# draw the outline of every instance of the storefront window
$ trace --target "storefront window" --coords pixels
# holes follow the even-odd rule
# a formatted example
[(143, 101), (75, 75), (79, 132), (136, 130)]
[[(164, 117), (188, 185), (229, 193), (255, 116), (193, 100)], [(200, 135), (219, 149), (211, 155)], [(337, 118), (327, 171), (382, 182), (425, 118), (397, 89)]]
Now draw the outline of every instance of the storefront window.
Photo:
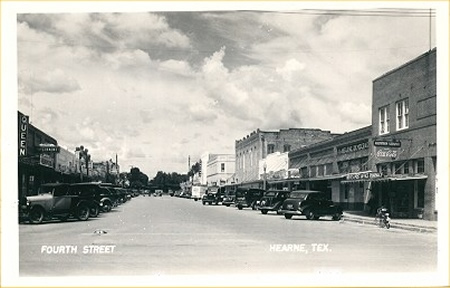
[(418, 188), (416, 196), (416, 208), (424, 208), (424, 195), (425, 185), (425, 181), (419, 181), (417, 187), (418, 185)]

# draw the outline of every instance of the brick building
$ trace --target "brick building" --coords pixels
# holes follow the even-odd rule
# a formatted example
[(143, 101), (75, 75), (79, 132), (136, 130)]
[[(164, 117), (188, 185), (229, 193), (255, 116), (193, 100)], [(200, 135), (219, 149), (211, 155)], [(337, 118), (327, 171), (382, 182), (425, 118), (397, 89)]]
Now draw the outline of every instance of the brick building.
[(262, 131), (258, 129), (254, 131), (242, 139), (235, 141), (236, 164), (235, 183), (247, 183), (261, 180), (260, 172), (262, 168), (260, 167), (260, 160), (265, 159), (267, 155), (277, 152), (283, 153), (303, 147), (308, 145), (326, 140), (332, 139), (337, 134), (333, 134), (329, 131), (325, 131), (318, 129), (296, 128), (291, 128), (287, 129), (282, 129), (278, 131)]
[(370, 148), (374, 156), (371, 162), (371, 169), (382, 174), (387, 181), (375, 182), (372, 191), (377, 203), (389, 206), (394, 217), (405, 217), (422, 218), (430, 220), (438, 219), (435, 205), (437, 172), (436, 167), (437, 156), (436, 119), (436, 48), (373, 80), (373, 87), (372, 121), (373, 125), (372, 136), (374, 140)]
[(339, 204), (345, 209), (350, 210), (364, 210), (365, 194), (369, 184), (358, 181), (346, 180), (348, 175), (368, 175), (372, 172), (368, 171), (370, 157), (369, 148), (369, 144), (372, 132), (372, 126), (368, 126), (336, 136), (334, 139), (310, 145), (306, 147), (293, 151), (289, 153), (289, 178), (268, 184), (272, 187), (274, 184), (279, 189), (281, 184), (289, 190), (302, 189), (309, 189), (321, 191), (327, 194), (330, 199)]

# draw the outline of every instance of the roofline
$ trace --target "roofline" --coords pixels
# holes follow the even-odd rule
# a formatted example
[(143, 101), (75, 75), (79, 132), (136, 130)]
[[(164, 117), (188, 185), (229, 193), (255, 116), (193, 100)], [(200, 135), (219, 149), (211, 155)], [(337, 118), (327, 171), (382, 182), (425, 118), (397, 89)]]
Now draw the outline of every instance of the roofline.
[(377, 81), (401, 69), (425, 57), (430, 55), (431, 54), (436, 52), (437, 51), (437, 47), (434, 47), (434, 48), (426, 52), (407, 62), (393, 69), (386, 72), (380, 76), (376, 78), (371, 82), (373, 82)]

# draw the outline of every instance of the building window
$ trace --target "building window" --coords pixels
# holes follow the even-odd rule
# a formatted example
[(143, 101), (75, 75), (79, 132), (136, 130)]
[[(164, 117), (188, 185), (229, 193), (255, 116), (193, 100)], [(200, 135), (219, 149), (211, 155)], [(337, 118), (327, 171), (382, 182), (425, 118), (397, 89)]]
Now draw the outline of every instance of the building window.
[(392, 174), (403, 174), (402, 172), (402, 168), (403, 166), (399, 163), (394, 163), (393, 166), (394, 173)]
[(268, 144), (267, 146), (267, 150), (268, 152), (266, 153), (270, 154), (275, 152), (275, 145), (273, 144)]
[(225, 163), (221, 163), (221, 172), (225, 172)]
[(333, 172), (333, 164), (331, 163), (329, 163), (325, 165), (325, 175), (331, 175)]
[(389, 124), (390, 120), (389, 115), (389, 106), (384, 106), (386, 107), (381, 107), (379, 110), (379, 134), (381, 135), (389, 133)]
[(302, 167), (300, 170), (301, 178), (308, 178), (308, 171), (307, 167)]
[(310, 167), (311, 171), (311, 177), (316, 177), (317, 173), (317, 166), (312, 166)]
[(324, 176), (324, 169), (325, 165), (320, 165), (318, 166), (318, 170), (317, 172), (318, 176)]
[(409, 101), (410, 100), (406, 99), (396, 103), (396, 108), (397, 126), (397, 130), (401, 130), (409, 128)]
[(404, 172), (403, 170), (404, 174), (409, 174), (410, 173), (409, 170), (409, 161), (408, 161), (404, 164), (403, 168)]
[(418, 159), (416, 163), (416, 169), (417, 173), (423, 173), (425, 172), (424, 167), (424, 159)]
[(289, 152), (291, 148), (291, 145), (287, 144), (285, 144), (284, 147), (284, 152)]
[(383, 175), (388, 175), (388, 165), (386, 164), (382, 164), (378, 166), (378, 172), (382, 174)]

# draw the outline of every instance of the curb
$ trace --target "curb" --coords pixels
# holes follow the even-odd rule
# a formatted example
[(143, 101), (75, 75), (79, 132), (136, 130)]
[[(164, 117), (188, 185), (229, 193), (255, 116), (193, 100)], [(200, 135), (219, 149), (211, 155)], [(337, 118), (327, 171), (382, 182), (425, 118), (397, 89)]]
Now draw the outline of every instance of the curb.
[[(423, 233), (435, 233), (437, 232), (437, 228), (420, 226), (412, 224), (406, 224), (400, 223), (393, 221), (395, 222), (391, 222), (391, 228), (406, 230), (418, 232)], [(342, 218), (343, 223), (345, 221), (357, 223), (365, 225), (368, 225), (377, 226), (377, 222), (376, 224), (373, 219), (366, 219), (348, 216), (344, 215)]]

